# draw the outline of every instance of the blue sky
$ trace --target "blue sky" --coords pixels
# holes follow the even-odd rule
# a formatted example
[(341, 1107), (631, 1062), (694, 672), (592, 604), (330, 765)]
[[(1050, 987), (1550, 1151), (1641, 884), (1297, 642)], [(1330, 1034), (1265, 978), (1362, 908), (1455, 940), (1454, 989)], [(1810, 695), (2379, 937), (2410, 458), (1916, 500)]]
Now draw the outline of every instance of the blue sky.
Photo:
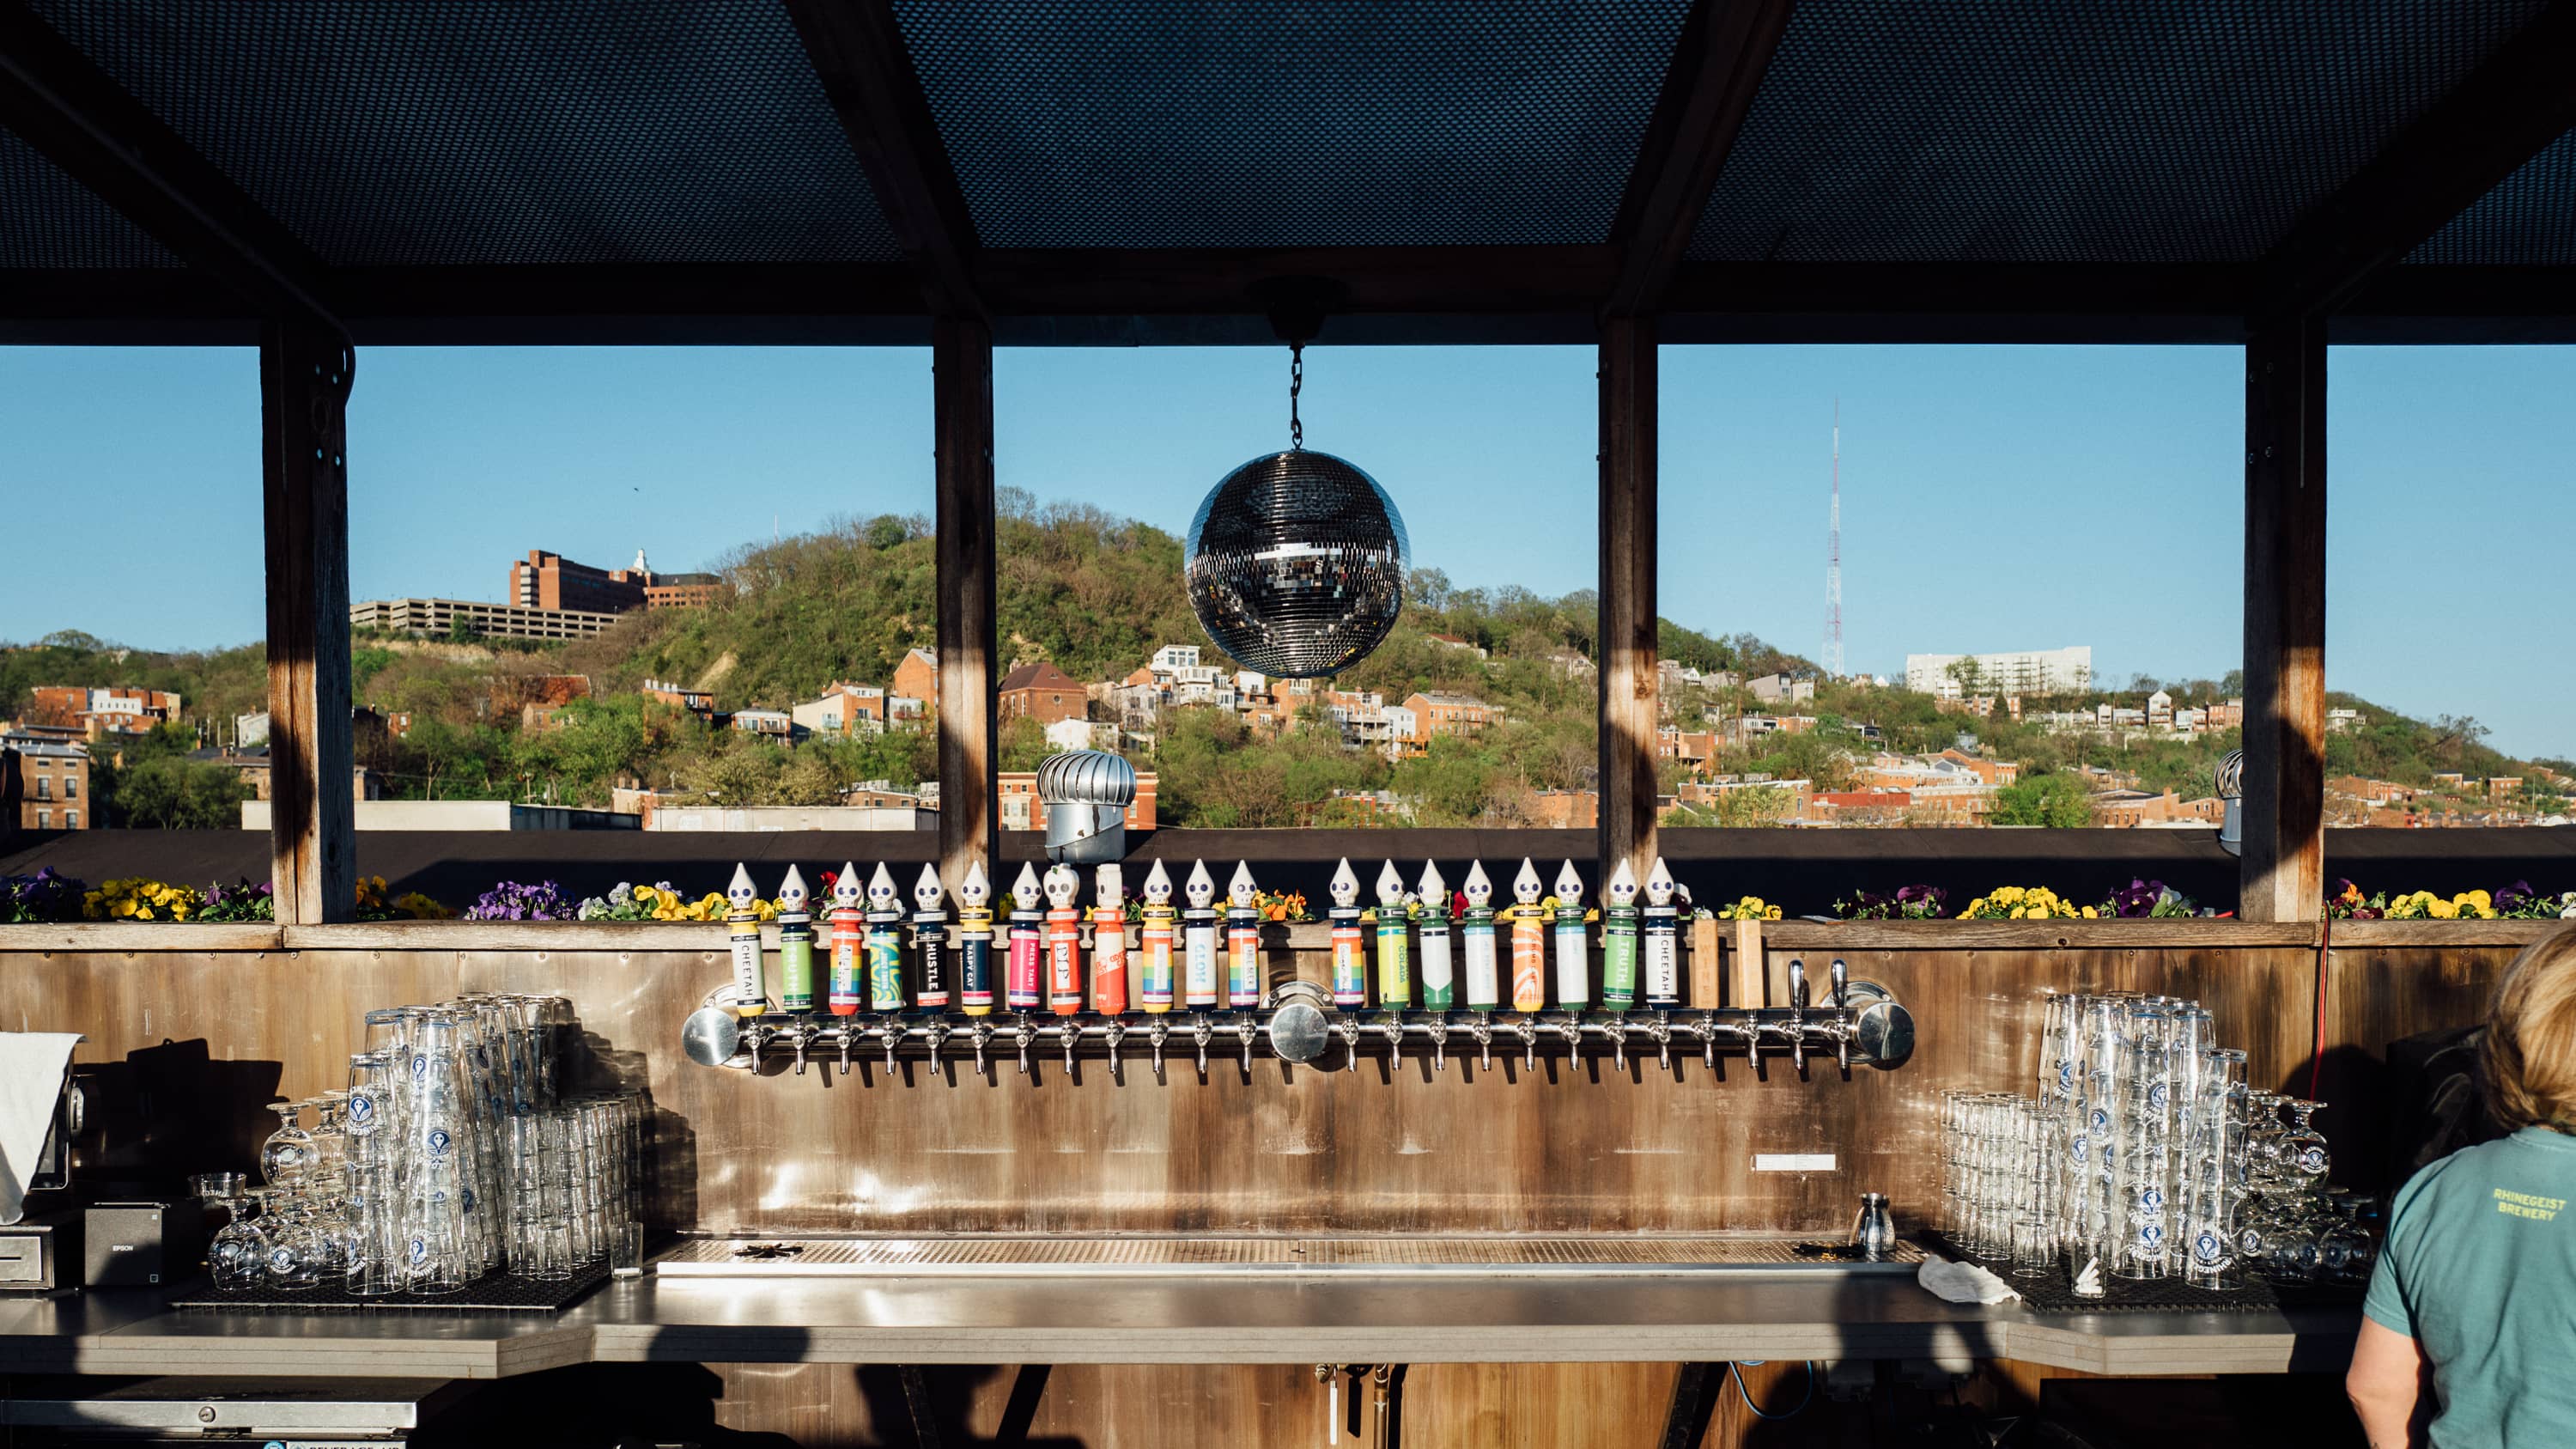
[[(2241, 353), (2231, 348), (1668, 347), (1664, 354), (1662, 612), (1711, 633), (1747, 630), (1811, 656), (1821, 647), (1828, 451), (1835, 399), (1843, 419), (1845, 636), (1851, 667), (1894, 673), (1907, 653), (2092, 645), (2101, 677), (2219, 675), (2240, 652)], [(659, 569), (694, 569), (737, 545), (849, 515), (930, 510), (928, 354), (894, 349), (394, 349), (362, 355), (352, 415), (352, 596), (501, 597), (509, 560), (539, 546), (612, 567), (644, 548)], [(2332, 359), (2329, 683), (2414, 713), (2475, 714), (2515, 753), (2576, 754), (2576, 675), (2561, 663), (2572, 608), (2568, 500), (2576, 482), (2576, 348), (2338, 349)], [(146, 647), (202, 647), (255, 639), (261, 628), (256, 372), (243, 350), (0, 349), (0, 491), (15, 500), (58, 489), (69, 547), (14, 550), (0, 577), (0, 640), (71, 627)], [(1548, 595), (1591, 585), (1595, 567), (1592, 353), (1582, 348), (1318, 348), (1308, 354), (1307, 443), (1364, 465), (1397, 497), (1422, 562), (1467, 585), (1519, 584)], [(1026, 350), (998, 355), (997, 470), (1002, 483), (1183, 529), (1204, 490), (1235, 463), (1285, 444), (1285, 355), (1269, 349)]]

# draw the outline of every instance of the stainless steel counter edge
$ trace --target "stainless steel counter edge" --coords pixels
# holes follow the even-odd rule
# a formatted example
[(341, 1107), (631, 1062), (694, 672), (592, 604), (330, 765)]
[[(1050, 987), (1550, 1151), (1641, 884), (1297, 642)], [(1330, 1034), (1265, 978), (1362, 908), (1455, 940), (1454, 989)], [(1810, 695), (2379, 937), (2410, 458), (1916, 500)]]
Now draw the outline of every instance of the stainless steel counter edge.
[[(1101, 1282), (1082, 1286), (1079, 1314), (1065, 1300), (1033, 1301), (991, 1284), (961, 1293), (955, 1284), (894, 1280), (783, 1297), (743, 1285), (662, 1304), (651, 1284), (614, 1285), (557, 1319), (395, 1318), (388, 1315), (149, 1313), (118, 1325), (72, 1322), (47, 1333), (21, 1315), (0, 1337), (0, 1372), (502, 1378), (585, 1362), (950, 1363), (1677, 1362), (1733, 1359), (1955, 1357), (2004, 1358), (2089, 1373), (2134, 1376), (2339, 1370), (2349, 1353), (2358, 1315), (2330, 1313), (2031, 1315), (2016, 1308), (1970, 1309), (1941, 1304), (1907, 1284), (1795, 1303), (1721, 1288), (1690, 1290), (1622, 1314), (1616, 1289), (1579, 1300), (1572, 1319), (1464, 1313), (1449, 1321), (1368, 1322), (1357, 1315), (1373, 1302), (1291, 1289), (1187, 1301)], [(1498, 1307), (1546, 1307), (1503, 1296)]]

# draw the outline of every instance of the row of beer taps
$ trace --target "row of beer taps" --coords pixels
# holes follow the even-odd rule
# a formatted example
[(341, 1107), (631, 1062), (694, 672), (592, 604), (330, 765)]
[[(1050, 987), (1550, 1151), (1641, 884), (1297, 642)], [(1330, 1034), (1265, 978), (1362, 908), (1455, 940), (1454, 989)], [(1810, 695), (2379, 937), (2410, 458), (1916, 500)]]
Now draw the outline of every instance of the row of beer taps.
[[(853, 1052), (881, 1048), (888, 1072), (908, 1049), (928, 1058), (934, 1073), (953, 1040), (971, 1051), (976, 1072), (988, 1075), (997, 1043), (1026, 1074), (1042, 1041), (1060, 1047), (1069, 1074), (1081, 1047), (1096, 1043), (1121, 1081), (1124, 1043), (1141, 1035), (1159, 1081), (1176, 1038), (1192, 1052), (1203, 1079), (1211, 1050), (1238, 1049), (1248, 1079), (1257, 1046), (1287, 1064), (1311, 1064), (1338, 1040), (1347, 1070), (1376, 1042), (1398, 1063), (1409, 1038), (1426, 1044), (1435, 1070), (1444, 1070), (1452, 1036), (1463, 1036), (1487, 1070), (1500, 1040), (1535, 1071), (1542, 1042), (1561, 1041), (1570, 1059), (1598, 1040), (1624, 1074), (1632, 1040), (1653, 1044), (1660, 1067), (1672, 1072), (1677, 1041), (1715, 1070), (1719, 1051), (1741, 1050), (1764, 1076), (1766, 1045), (1806, 1075), (1809, 1053), (1830, 1051), (1839, 1070), (1887, 1055), (1887, 995), (1832, 960), (1824, 1002), (1813, 1004), (1805, 961), (1790, 961), (1787, 1007), (1685, 1008), (1680, 996), (1677, 887), (1658, 858), (1642, 891), (1623, 861), (1604, 888), (1597, 1005), (1582, 883), (1567, 861), (1545, 903), (1533, 863), (1522, 861), (1513, 905), (1497, 910), (1481, 863), (1472, 863), (1456, 911), (1435, 862), (1409, 892), (1389, 861), (1380, 875), (1375, 913), (1358, 908), (1358, 881), (1345, 859), (1332, 880), (1330, 983), (1267, 980), (1252, 875), (1239, 863), (1222, 913), (1204, 862), (1194, 864), (1181, 910), (1159, 860), (1146, 880), (1134, 960), (1140, 1022), (1129, 1019), (1129, 924), (1120, 866), (1099, 866), (1089, 920), (1074, 905), (1080, 882), (1071, 866), (1022, 867), (1007, 920), (997, 926), (981, 864), (971, 865), (958, 890), (953, 1021), (949, 919), (938, 874), (926, 865), (914, 890), (909, 954), (895, 884), (882, 864), (863, 888), (852, 865), (833, 877), (827, 976), (818, 982), (813, 920), (802, 875), (792, 866), (778, 896), (778, 996), (771, 998), (753, 885), (739, 866), (730, 890), (734, 978), (689, 1024), (691, 1056), (709, 1064), (757, 1065), (764, 1051), (784, 1048), (801, 1076), (816, 1053), (834, 1051), (846, 1076)], [(1511, 943), (1507, 1010), (1499, 932)], [(1554, 955), (1555, 1006), (1547, 1004), (1549, 956)], [(1003, 941), (1003, 979), (995, 981), (995, 940)]]

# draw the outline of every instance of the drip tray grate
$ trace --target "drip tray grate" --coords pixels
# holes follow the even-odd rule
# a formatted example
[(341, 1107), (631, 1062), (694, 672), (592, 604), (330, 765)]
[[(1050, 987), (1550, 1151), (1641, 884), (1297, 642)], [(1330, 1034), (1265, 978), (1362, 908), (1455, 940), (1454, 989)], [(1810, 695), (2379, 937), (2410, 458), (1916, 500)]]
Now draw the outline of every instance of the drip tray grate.
[(1207, 1276), (1245, 1272), (1346, 1273), (1361, 1276), (1666, 1276), (1705, 1273), (1913, 1273), (1924, 1255), (1916, 1245), (1900, 1242), (1892, 1259), (1877, 1263), (1845, 1261), (1813, 1239), (1762, 1235), (1702, 1235), (1662, 1237), (1559, 1236), (1235, 1237), (832, 1237), (695, 1239), (682, 1242), (655, 1261), (654, 1272), (669, 1277), (796, 1276)]

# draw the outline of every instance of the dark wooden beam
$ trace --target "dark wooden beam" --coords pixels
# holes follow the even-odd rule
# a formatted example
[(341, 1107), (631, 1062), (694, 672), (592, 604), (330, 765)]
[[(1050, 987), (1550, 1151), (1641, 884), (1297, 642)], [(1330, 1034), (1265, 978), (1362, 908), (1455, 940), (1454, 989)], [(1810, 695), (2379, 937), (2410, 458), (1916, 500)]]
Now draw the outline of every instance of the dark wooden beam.
[(2257, 310), (2266, 315), (2327, 312), (2337, 309), (2373, 276), (2397, 263), (2576, 123), (2576, 0), (2558, 0), (2385, 145), (2356, 175), (2307, 212), (2264, 260)]
[(1598, 573), (1600, 648), (1599, 692), (1599, 859), (1604, 878), (1624, 859), (1642, 884), (1657, 850), (1656, 732), (1660, 722), (1658, 660), (1657, 535), (1658, 341), (1653, 317), (1615, 316), (1602, 320), (1599, 350), (1599, 486)]
[(1458, 312), (1539, 313), (1590, 310), (1615, 273), (1616, 252), (1601, 245), (1368, 247), (1204, 249), (1018, 249), (987, 251), (978, 260), (978, 274), (995, 315), (1129, 314), (1260, 315), (1248, 289), (1257, 281), (1285, 276), (1322, 277), (1346, 289), (1332, 316)]
[(1726, 263), (1686, 263), (1666, 291), (1662, 316), (1665, 342), (1853, 341), (1858, 342), (2241, 342), (2254, 278), (2244, 266), (1936, 263)]
[[(1331, 275), (1351, 280), (1355, 302), (1332, 322), (1335, 345), (1598, 344), (1595, 304), (1615, 257), (1606, 247), (1234, 252), (985, 254), (983, 275), (1000, 346), (1277, 345), (1266, 320), (1249, 309), (1239, 289), (1257, 275)], [(583, 266), (348, 269), (329, 275), (340, 317), (360, 345), (782, 344), (927, 346), (931, 319), (908, 266), (877, 266)], [(1657, 325), (1663, 344), (1799, 342), (2188, 343), (2242, 345), (2257, 293), (2252, 267), (1686, 264), (1675, 279)], [(233, 289), (196, 268), (121, 270), (0, 269), (0, 342), (252, 345), (260, 311)], [(2383, 270), (2330, 319), (2336, 344), (2576, 343), (2576, 267), (2403, 266)]]
[(973, 272), (977, 240), (971, 217), (889, 0), (785, 0), (787, 9), (894, 234), (914, 264), (931, 311), (944, 315), (982, 315)]
[(2247, 348), (2244, 656), (2245, 706), (2240, 918), (2251, 921), (2313, 922), (2322, 910), (2323, 874), (2327, 474), (2326, 459), (2326, 345), (2323, 320), (2312, 315), (2259, 320)]
[(1663, 292), (1685, 259), (1694, 232), (1794, 9), (1795, 0), (1697, 0), (1688, 16), (1614, 222), (1611, 241), (1623, 254), (1615, 281), (1602, 304), (1605, 315), (1631, 315), (1660, 309)]
[(275, 913), (280, 924), (305, 925), (350, 919), (355, 902), (345, 416), (354, 358), (343, 337), (327, 328), (272, 323), (263, 333), (261, 351), (271, 777), (270, 804)]
[(328, 328), (334, 325), (322, 266), (316, 255), (225, 175), (19, 0), (0, 0), (0, 126), (13, 132), (175, 254), (232, 284), (265, 316)]
[[(939, 597), (936, 615), (940, 870), (952, 893), (972, 861), (994, 876), (997, 835), (997, 627), (991, 330), (978, 318), (941, 318), (934, 326), (935, 559)], [(1006, 883), (992, 880), (996, 900)]]

